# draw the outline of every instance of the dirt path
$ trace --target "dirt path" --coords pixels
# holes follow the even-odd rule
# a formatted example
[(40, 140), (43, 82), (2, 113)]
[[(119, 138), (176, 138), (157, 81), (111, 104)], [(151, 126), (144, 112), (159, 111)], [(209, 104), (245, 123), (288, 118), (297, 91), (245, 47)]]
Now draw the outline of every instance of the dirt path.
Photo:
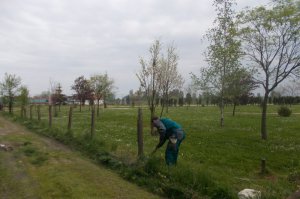
[(39, 136), (30, 132), (18, 125), (10, 122), (0, 116), (0, 198), (4, 199), (25, 198), (76, 198), (80, 199), (84, 198), (112, 198), (116, 199), (153, 198), (160, 198), (124, 180), (112, 171), (93, 163), (89, 160), (83, 157), (78, 153), (71, 150), (59, 143), (47, 138)]

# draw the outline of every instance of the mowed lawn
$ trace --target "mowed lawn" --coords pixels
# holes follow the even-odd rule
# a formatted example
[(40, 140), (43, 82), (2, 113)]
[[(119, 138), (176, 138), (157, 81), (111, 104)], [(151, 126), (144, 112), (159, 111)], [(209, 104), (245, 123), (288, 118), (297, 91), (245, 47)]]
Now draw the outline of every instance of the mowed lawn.
[[(261, 191), (264, 198), (284, 198), (299, 188), (300, 182), (300, 106), (291, 106), (293, 112), (290, 117), (278, 117), (277, 112), (278, 106), (270, 105), (268, 109), (267, 127), (268, 131), (268, 140), (261, 140), (260, 129), (261, 110), (259, 106), (238, 106), (234, 118), (232, 114), (232, 106), (225, 107), (225, 125), (222, 129), (219, 124), (219, 107), (211, 106), (172, 107), (164, 116), (173, 119), (182, 125), (187, 134), (186, 140), (181, 144), (178, 168), (187, 168), (193, 172), (206, 173), (215, 183), (228, 188), (231, 192), (236, 193), (245, 188), (252, 188)], [(100, 115), (96, 120), (95, 139), (104, 140), (106, 149), (125, 162), (135, 161), (137, 157), (137, 108), (119, 107), (111, 107), (100, 110)], [(91, 115), (89, 109), (86, 105), (80, 113), (78, 107), (74, 109), (73, 122), (72, 128), (74, 136), (77, 136), (90, 133), (90, 121)], [(144, 106), (143, 111), (144, 133), (144, 145), (145, 155), (148, 156), (158, 142), (158, 137), (150, 136), (149, 113), (148, 109)], [(67, 129), (68, 113), (68, 107), (62, 107), (58, 114), (53, 120), (53, 126), (62, 129)], [(264, 175), (260, 175), (261, 159), (265, 159), (268, 173)], [(160, 158), (163, 166), (165, 145), (154, 155)], [(42, 107), (42, 120), (47, 124), (47, 107)], [(36, 113), (32, 116), (36, 119)]]
[(0, 151), (0, 198), (3, 199), (39, 198), (43, 199), (60, 198), (85, 199), (96, 199), (100, 198), (111, 199), (154, 198), (158, 199), (160, 197), (148, 192), (133, 184), (123, 179), (116, 173), (88, 159), (76, 151), (72, 150), (60, 143), (53, 140), (30, 132), (24, 128), (5, 119), (0, 116), (0, 142), (1, 146)]

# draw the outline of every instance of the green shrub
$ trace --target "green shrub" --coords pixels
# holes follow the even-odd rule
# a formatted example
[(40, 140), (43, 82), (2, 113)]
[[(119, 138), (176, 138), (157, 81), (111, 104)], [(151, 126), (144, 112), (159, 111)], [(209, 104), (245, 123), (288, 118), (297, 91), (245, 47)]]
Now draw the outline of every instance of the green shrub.
[(161, 165), (160, 163), (160, 159), (156, 157), (151, 157), (146, 161), (145, 168), (144, 168), (146, 173), (153, 175), (156, 175), (160, 170)]
[(180, 182), (181, 185), (185, 185), (187, 187), (192, 190), (196, 190), (205, 195), (208, 194), (210, 189), (214, 189), (216, 185), (213, 181), (212, 176), (211, 176), (207, 173), (204, 171), (195, 171), (188, 167), (181, 166), (181, 167), (174, 168), (174, 169), (171, 174), (171, 179), (176, 183)]
[(185, 195), (185, 191), (184, 193), (183, 187), (177, 184), (163, 184), (162, 186), (163, 192), (170, 198), (179, 199), (188, 198), (192, 198), (190, 197), (186, 197)]
[(278, 110), (278, 115), (284, 117), (289, 117), (290, 116), (292, 112), (290, 108), (289, 110), (289, 108), (285, 106), (281, 106)]

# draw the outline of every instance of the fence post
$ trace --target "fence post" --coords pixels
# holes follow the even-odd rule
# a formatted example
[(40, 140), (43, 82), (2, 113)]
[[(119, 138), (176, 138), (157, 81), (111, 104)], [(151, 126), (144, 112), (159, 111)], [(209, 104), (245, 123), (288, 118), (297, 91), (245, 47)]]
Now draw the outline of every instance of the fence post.
[(143, 126), (142, 109), (140, 108), (138, 108), (138, 112), (137, 127), (137, 134), (138, 150), (138, 157), (140, 158), (144, 155), (143, 148)]
[(49, 105), (49, 126), (51, 129), (52, 125), (52, 105)]
[(91, 117), (91, 138), (95, 137), (94, 136), (95, 126), (95, 108), (96, 107), (92, 106)]
[(54, 107), (54, 117), (58, 117), (57, 106), (55, 103), (53, 107)]
[(71, 104), (69, 111), (68, 127), (68, 131), (71, 131), (72, 123), (72, 118), (73, 108)]
[(98, 100), (97, 107), (97, 116), (98, 118), (100, 113), (99, 109), (100, 109), (99, 105), (99, 101)]
[(26, 106), (23, 107), (24, 115), (25, 120), (27, 117), (27, 110)]
[(33, 117), (32, 112), (33, 105), (30, 105), (30, 119), (31, 121)]
[(41, 119), (40, 106), (39, 104), (37, 107), (37, 111), (38, 121), (42, 120)]
[(24, 106), (22, 104), (20, 112), (21, 119), (22, 118), (24, 117)]
[(263, 158), (261, 160), (261, 174), (266, 174), (266, 160), (267, 159)]

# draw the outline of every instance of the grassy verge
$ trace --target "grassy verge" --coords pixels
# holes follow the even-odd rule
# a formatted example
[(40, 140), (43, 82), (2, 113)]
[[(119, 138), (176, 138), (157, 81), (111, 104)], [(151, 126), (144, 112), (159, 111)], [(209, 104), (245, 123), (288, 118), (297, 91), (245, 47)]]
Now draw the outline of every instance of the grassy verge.
[[(69, 146), (74, 149), (81, 151), (86, 156), (116, 171), (123, 177), (128, 180), (146, 188), (154, 193), (171, 198), (205, 198), (205, 195), (209, 195), (214, 196), (211, 198), (232, 198), (227, 189), (215, 184), (209, 175), (203, 172), (197, 172), (196, 177), (193, 171), (186, 167), (180, 166), (172, 168), (166, 167), (163, 159), (156, 157), (144, 158), (134, 162), (128, 163), (128, 161), (122, 162), (124, 158), (119, 158), (108, 151), (105, 142), (100, 139), (90, 139), (88, 134), (81, 136), (74, 137), (72, 133), (56, 128), (47, 128), (45, 123), (39, 123), (36, 121), (25, 120), (17, 116), (13, 116), (8, 114), (1, 114), (13, 121), (25, 126), (32, 131), (45, 136), (53, 138)], [(48, 159), (42, 154), (29, 145), (23, 151), (25, 155), (31, 158), (30, 163), (39, 165)]]
[[(89, 137), (90, 114), (88, 108), (81, 112), (75, 111), (74, 116), (74, 124), (71, 132), (66, 132), (67, 108), (62, 110), (54, 120), (53, 128), (49, 129), (47, 126), (46, 107), (43, 113), (42, 122), (24, 120), (16, 116), (12, 119), (21, 123), (37, 133), (52, 137), (82, 152), (87, 156), (113, 169), (125, 178), (145, 187), (154, 192), (170, 198), (236, 198), (237, 192), (245, 188), (252, 188), (262, 191), (262, 198), (284, 198), (296, 190), (299, 185), (300, 162), (298, 156), (300, 149), (299, 120), (300, 114), (293, 114), (288, 118), (279, 117), (276, 113), (278, 107), (270, 106), (268, 116), (268, 129), (269, 137), (268, 141), (261, 140), (259, 132), (260, 116), (260, 108), (255, 106), (242, 106), (237, 108), (236, 117), (231, 117), (231, 107), (226, 107), (225, 128), (219, 128), (219, 117), (217, 107), (209, 107), (171, 108), (166, 116), (180, 122), (187, 133), (187, 137), (181, 148), (178, 167), (167, 168), (164, 163), (164, 149), (160, 150), (154, 157), (146, 156), (143, 160), (136, 161), (136, 109), (111, 109), (101, 110), (100, 116), (96, 122), (96, 134), (93, 140)], [(156, 144), (158, 138), (153, 138), (147, 132), (148, 126), (148, 113), (144, 110), (144, 121), (145, 131), (144, 135), (145, 153), (148, 154)], [(260, 175), (260, 161), (263, 157), (267, 160), (267, 171), (264, 175)], [(300, 113), (300, 106), (292, 106), (293, 113)]]
[(0, 124), (4, 124), (4, 128), (0, 128), (0, 143), (10, 147), (8, 151), (0, 149), (0, 198), (40, 198), (44, 199), (51, 198), (72, 198), (76, 199), (89, 198), (134, 198), (138, 199), (143, 198), (160, 198), (159, 196), (152, 194), (137, 186), (123, 179), (117, 174), (109, 169), (107, 169), (102, 166), (96, 165), (94, 161), (89, 160), (79, 153), (53, 140), (29, 132), (17, 125), (7, 121), (0, 117)]

